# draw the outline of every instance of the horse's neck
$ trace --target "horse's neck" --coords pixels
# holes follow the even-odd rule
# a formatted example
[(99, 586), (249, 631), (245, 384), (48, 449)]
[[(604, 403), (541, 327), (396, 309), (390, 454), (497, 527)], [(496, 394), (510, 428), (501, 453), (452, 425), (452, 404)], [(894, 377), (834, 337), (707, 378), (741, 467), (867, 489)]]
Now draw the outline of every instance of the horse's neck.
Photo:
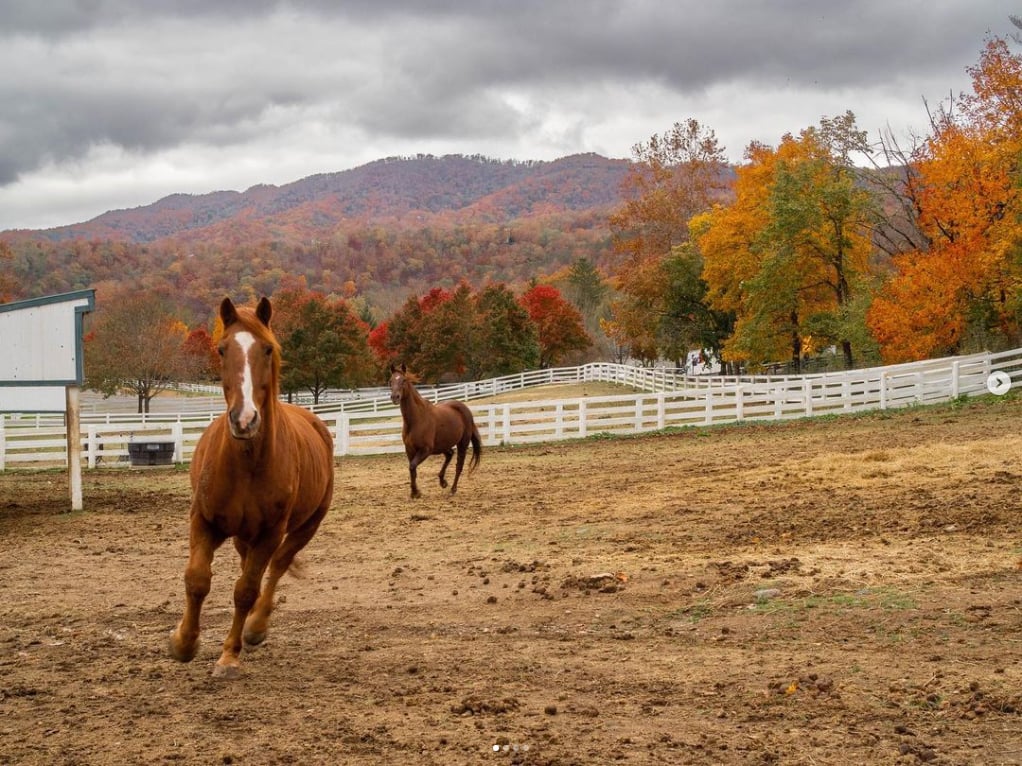
[(432, 404), (422, 397), (413, 384), (409, 383), (406, 384), (405, 393), (401, 400), (401, 408), (403, 413), (406, 414), (427, 410), (433, 406)]

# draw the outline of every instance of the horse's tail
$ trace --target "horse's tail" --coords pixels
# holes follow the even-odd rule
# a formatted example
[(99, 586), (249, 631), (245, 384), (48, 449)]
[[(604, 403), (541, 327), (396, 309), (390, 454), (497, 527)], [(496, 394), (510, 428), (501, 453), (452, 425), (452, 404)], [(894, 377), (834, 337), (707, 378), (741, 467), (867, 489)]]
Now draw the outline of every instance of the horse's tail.
[(469, 464), (469, 473), (473, 472), (480, 462), (482, 451), (482, 443), (479, 431), (474, 422), (471, 423), (472, 432), (471, 438), (472, 454)]

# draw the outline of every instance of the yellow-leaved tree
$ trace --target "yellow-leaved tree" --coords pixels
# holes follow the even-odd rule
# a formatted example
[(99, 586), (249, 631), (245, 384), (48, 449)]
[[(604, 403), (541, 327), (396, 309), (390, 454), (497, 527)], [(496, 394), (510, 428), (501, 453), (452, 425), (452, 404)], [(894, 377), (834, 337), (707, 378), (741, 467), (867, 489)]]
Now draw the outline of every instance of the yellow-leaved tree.
[(858, 181), (851, 155), (869, 151), (864, 133), (856, 129), (854, 116), (849, 112), (837, 118), (824, 118), (818, 126), (803, 130), (797, 138), (786, 134), (777, 149), (754, 143), (746, 150), (746, 162), (736, 170), (735, 201), (693, 221), (693, 235), (703, 258), (709, 303), (714, 309), (736, 313), (734, 332), (724, 345), (725, 358), (756, 366), (788, 358), (793, 369), (799, 370), (805, 354), (833, 344), (841, 349), (845, 365), (851, 367), (857, 354), (867, 353), (869, 344), (859, 297), (872, 275), (870, 231), (875, 209), (872, 195)]

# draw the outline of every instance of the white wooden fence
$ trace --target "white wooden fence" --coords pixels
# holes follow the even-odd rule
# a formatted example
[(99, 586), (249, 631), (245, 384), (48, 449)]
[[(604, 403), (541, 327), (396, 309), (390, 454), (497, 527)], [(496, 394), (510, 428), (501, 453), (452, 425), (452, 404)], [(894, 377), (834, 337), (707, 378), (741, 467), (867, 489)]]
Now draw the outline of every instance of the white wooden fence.
[[(517, 444), (606, 435), (617, 435), (754, 420), (778, 420), (934, 403), (986, 393), (989, 375), (997, 370), (1009, 376), (1015, 386), (1022, 385), (1022, 349), (875, 368), (801, 376), (687, 377), (670, 371), (606, 364), (536, 371), (495, 379), (419, 391), (434, 401), (454, 398), (470, 401), (536, 385), (597, 381), (620, 383), (643, 392), (620, 395), (471, 405), (484, 445)], [(187, 463), (203, 430), (222, 410), (141, 416), (111, 413), (82, 414), (83, 463), (89, 468), (126, 464), (131, 442), (172, 443), (174, 463)], [(334, 434), (336, 456), (401, 452), (401, 416), (380, 389), (338, 399), (314, 408)], [(66, 465), (66, 438), (63, 422), (48, 415), (23, 414), (0, 416), (0, 471), (19, 465)]]

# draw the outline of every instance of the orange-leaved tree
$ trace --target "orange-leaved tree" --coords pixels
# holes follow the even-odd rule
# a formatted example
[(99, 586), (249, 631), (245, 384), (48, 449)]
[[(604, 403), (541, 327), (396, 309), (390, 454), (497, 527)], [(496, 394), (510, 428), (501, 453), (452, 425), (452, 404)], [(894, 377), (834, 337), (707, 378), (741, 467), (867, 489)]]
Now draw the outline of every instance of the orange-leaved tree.
[(1009, 51), (1005, 41), (994, 37), (987, 42), (977, 66), (969, 68), (973, 92), (962, 97), (959, 112), (945, 111), (933, 120), (932, 133), (913, 157), (914, 183), (919, 225), (927, 240), (925, 246), (896, 257), (895, 273), (874, 301), (867, 318), (886, 362), (895, 362), (962, 352), (973, 348), (1022, 344), (1022, 107), (1022, 57)]

